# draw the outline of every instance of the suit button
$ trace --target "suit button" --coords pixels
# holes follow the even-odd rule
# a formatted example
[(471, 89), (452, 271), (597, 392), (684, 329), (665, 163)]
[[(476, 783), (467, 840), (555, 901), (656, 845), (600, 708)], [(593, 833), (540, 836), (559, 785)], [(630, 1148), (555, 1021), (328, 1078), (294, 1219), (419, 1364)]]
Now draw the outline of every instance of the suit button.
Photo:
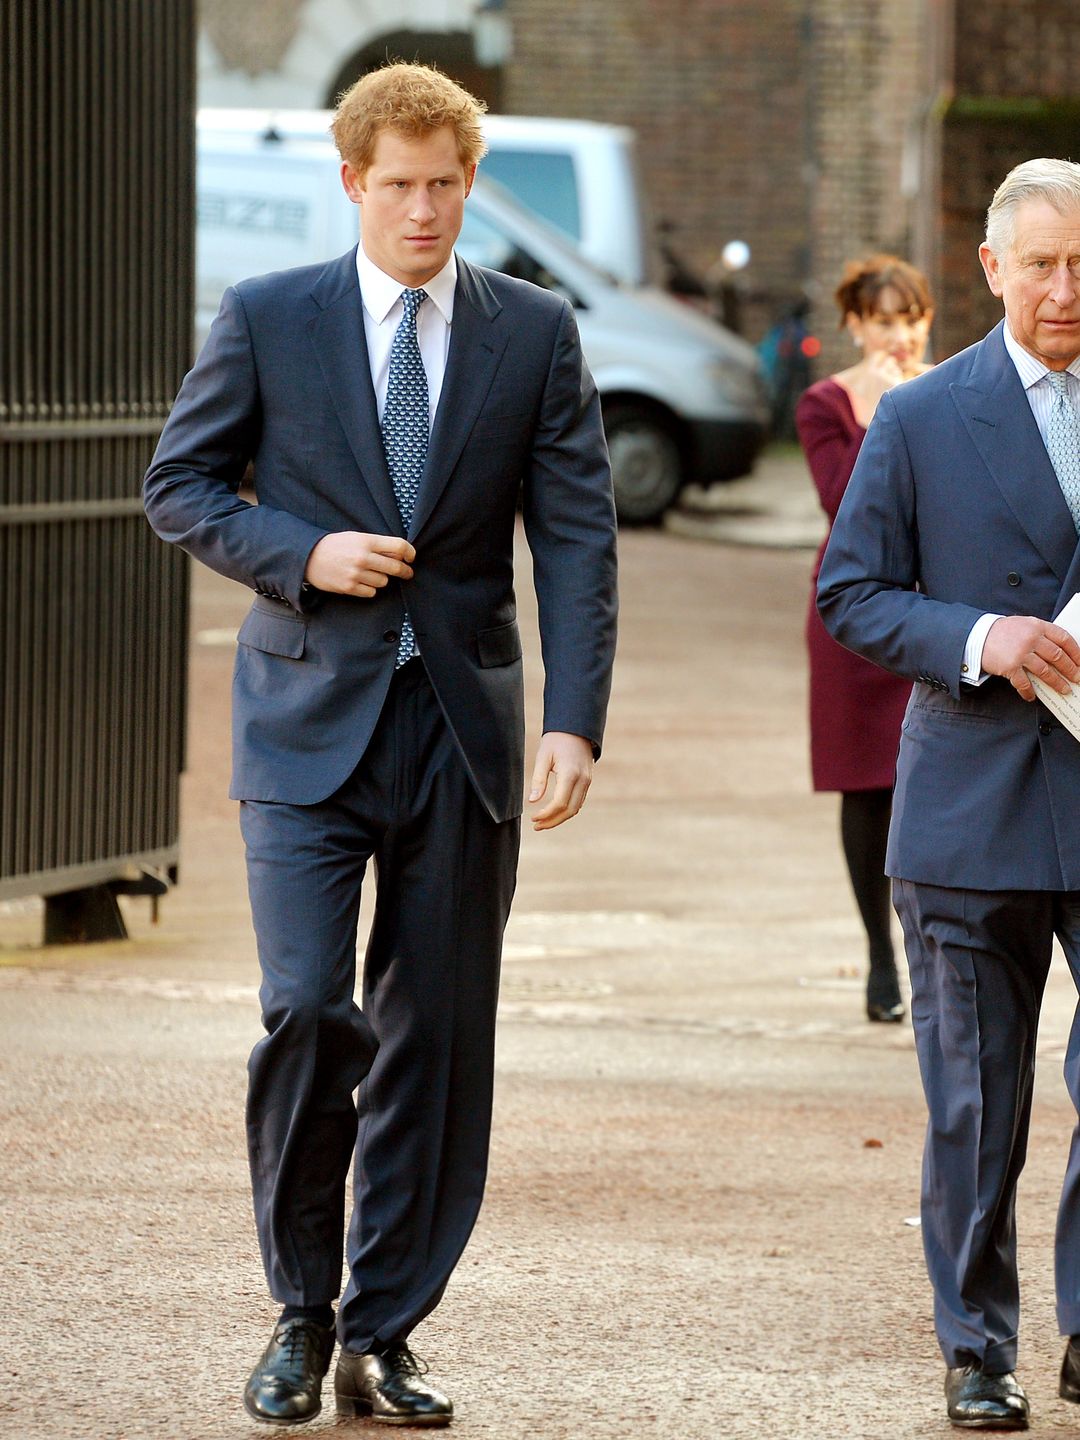
[(1038, 729), (1040, 734), (1044, 736), (1047, 736), (1051, 734), (1053, 727), (1050, 722), (1043, 721), (1039, 723)]
[(1021, 577), (1016, 571), (1010, 571), (1007, 576), (1007, 581), (1010, 586), (1015, 587), (1021, 585)]
[(396, 643), (399, 639), (399, 633), (393, 630), (389, 630), (384, 633), (383, 638), (386, 643), (391, 644)]

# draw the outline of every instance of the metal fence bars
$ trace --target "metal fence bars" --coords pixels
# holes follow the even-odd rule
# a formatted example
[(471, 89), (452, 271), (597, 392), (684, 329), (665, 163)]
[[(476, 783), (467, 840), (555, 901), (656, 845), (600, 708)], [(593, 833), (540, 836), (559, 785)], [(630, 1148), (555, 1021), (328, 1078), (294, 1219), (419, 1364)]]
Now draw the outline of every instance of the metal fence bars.
[(142, 515), (138, 489), (156, 438), (189, 360), (192, 309), (194, 29), (193, 0), (15, 0), (0, 7), (0, 676), (0, 900), (31, 894), (53, 896), (176, 866), (179, 778), (183, 766), (188, 581), (185, 557), (156, 541)]

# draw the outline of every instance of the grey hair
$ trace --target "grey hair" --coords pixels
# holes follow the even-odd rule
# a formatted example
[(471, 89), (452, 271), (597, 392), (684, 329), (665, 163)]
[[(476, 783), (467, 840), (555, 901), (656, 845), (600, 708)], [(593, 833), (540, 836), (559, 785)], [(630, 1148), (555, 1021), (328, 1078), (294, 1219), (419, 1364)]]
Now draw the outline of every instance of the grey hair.
[(986, 220), (986, 242), (990, 251), (1001, 260), (1011, 247), (1015, 237), (1015, 212), (1020, 205), (1031, 200), (1045, 200), (1061, 213), (1080, 210), (1080, 164), (1065, 160), (1050, 158), (1037, 158), (1022, 163), (1013, 168), (998, 187), (988, 208)]

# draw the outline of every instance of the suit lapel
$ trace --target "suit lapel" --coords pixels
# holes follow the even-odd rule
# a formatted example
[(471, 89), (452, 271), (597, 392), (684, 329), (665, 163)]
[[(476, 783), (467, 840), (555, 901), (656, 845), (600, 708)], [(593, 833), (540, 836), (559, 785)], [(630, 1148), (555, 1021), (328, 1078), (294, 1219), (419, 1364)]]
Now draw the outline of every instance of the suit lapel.
[(1050, 618), (1055, 618), (1062, 608), (1076, 593), (1080, 592), (1080, 543), (1074, 549), (1071, 561), (1066, 573), (1053, 614)]
[(327, 266), (311, 292), (320, 311), (308, 326), (335, 410), (361, 473), (382, 516), (388, 534), (402, 534), (402, 524), (385, 457), (369, 363), (354, 250)]
[(1077, 558), (1077, 533), (1040, 434), (1018, 374), (1006, 350), (999, 325), (978, 347), (967, 385), (951, 384), (950, 392), (976, 448), (1023, 530), (1063, 583)]
[(448, 360), (428, 450), (427, 459), (409, 533), (410, 541), (419, 533), (443, 491), (482, 408), (509, 337), (509, 330), (496, 324), (502, 308), (481, 273), (458, 256), (458, 274)]

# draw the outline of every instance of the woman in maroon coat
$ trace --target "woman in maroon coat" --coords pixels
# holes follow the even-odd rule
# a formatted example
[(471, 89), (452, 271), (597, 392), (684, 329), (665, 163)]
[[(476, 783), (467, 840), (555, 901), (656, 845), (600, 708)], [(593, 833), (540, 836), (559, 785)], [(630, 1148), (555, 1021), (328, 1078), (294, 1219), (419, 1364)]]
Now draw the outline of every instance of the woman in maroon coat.
[[(869, 956), (866, 1005), (869, 1020), (898, 1023), (904, 1016), (892, 943), (890, 890), (884, 869), (896, 753), (911, 683), (844, 649), (826, 633), (813, 601), (824, 543), (815, 562), (806, 630), (810, 667), (810, 730), (813, 789), (841, 791), (841, 840), (857, 904), (867, 933)], [(835, 295), (842, 321), (861, 355), (854, 365), (808, 388), (796, 409), (796, 427), (831, 528), (876, 405), (886, 391), (929, 368), (922, 362), (933, 312), (926, 280), (919, 271), (895, 256), (880, 254), (849, 263)]]

